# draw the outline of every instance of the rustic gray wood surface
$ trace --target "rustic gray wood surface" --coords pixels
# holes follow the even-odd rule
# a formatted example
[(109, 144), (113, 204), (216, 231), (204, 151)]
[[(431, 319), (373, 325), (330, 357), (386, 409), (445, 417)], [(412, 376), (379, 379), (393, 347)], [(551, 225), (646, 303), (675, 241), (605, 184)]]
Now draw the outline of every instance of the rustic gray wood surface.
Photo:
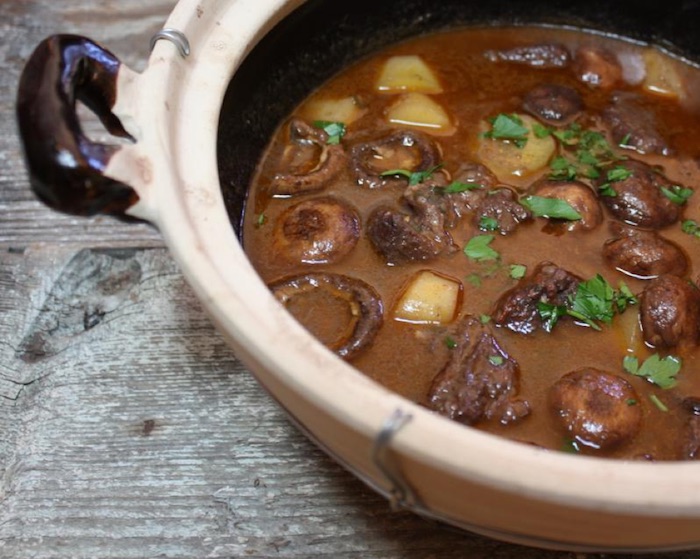
[[(0, 558), (215, 558), (238, 557), (436, 559), (463, 558), (580, 559), (603, 556), (534, 550), (445, 529), (405, 512), (393, 513), (386, 502), (334, 463), (295, 430), (215, 332), (175, 266), (156, 231), (146, 225), (127, 225), (108, 218), (80, 219), (56, 214), (35, 201), (28, 187), (13, 116), (17, 80), (25, 59), (40, 40), (57, 31), (84, 34), (104, 44), (134, 69), (142, 68), (147, 58), (149, 37), (161, 27), (175, 2), (171, 0), (1, 0), (0, 5), (0, 112), (0, 309)], [(698, 558), (694, 552), (663, 555), (675, 559)], [(85, 129), (99, 136), (99, 128), (87, 117)]]

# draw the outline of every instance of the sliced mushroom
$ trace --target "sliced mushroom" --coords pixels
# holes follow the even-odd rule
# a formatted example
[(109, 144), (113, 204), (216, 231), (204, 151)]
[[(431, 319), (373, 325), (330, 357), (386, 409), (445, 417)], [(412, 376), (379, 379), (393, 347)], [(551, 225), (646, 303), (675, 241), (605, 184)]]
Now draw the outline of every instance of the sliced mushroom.
[(557, 126), (563, 126), (574, 120), (580, 113), (583, 108), (582, 98), (576, 90), (570, 87), (554, 84), (540, 84), (528, 92), (523, 101), (523, 107), (526, 111), (546, 124)]
[[(615, 164), (603, 169), (600, 177), (596, 182), (598, 186), (609, 183), (614, 195), (605, 195), (601, 197), (605, 205), (615, 217), (629, 224), (644, 227), (658, 229), (671, 225), (679, 219), (681, 212), (681, 207), (669, 199), (663, 192), (662, 188), (670, 189), (674, 186), (666, 177), (654, 168), (640, 161), (626, 160)], [(607, 178), (607, 173), (612, 167), (626, 170), (629, 174), (628, 178), (610, 183)]]
[(667, 274), (652, 280), (644, 290), (640, 298), (640, 318), (645, 342), (653, 347), (662, 348), (671, 348), (680, 345), (693, 345), (697, 343), (700, 332), (700, 290), (688, 281), (673, 275)]
[(272, 195), (288, 196), (318, 191), (326, 187), (340, 172), (346, 164), (346, 156), (343, 146), (339, 144), (328, 145), (328, 135), (322, 130), (314, 127), (299, 119), (293, 119), (289, 126), (289, 141), (282, 154), (280, 165), (283, 171), (274, 176), (271, 186)]
[(441, 152), (439, 146), (425, 135), (415, 131), (402, 130), (392, 132), (380, 138), (356, 144), (350, 149), (351, 167), (359, 185), (374, 189), (390, 185), (406, 185), (406, 178), (396, 175), (382, 175), (394, 170), (413, 172), (424, 172), (435, 168), (441, 161)]
[[(347, 308), (347, 320), (341, 332), (335, 340), (330, 340), (325, 344), (343, 359), (351, 360), (372, 344), (383, 323), (383, 307), (380, 297), (373, 287), (359, 279), (339, 274), (323, 273), (311, 273), (282, 279), (268, 286), (279, 301), (294, 313), (294, 301), (307, 295), (314, 298), (312, 304), (322, 313), (337, 318), (338, 312), (329, 313), (324, 306), (324, 299), (329, 296), (336, 302), (343, 303)], [(305, 327), (303, 315), (296, 316)]]
[(597, 449), (611, 449), (633, 439), (639, 431), (642, 420), (642, 411), (636, 391), (626, 380), (618, 376), (592, 368), (584, 368), (565, 375), (552, 386), (549, 393), (549, 402), (550, 408), (558, 423), (566, 433), (585, 446)]
[(276, 256), (287, 261), (309, 264), (321, 264), (337, 262), (350, 253), (357, 244), (360, 234), (360, 219), (355, 209), (346, 202), (332, 197), (321, 197), (302, 201), (287, 208), (276, 221), (273, 233), (272, 246)]
[(681, 247), (652, 231), (647, 231), (627, 226), (614, 227), (616, 237), (607, 241), (603, 248), (603, 256), (610, 266), (623, 273), (639, 279), (653, 279), (664, 274), (670, 274), (681, 276), (685, 274), (689, 266), (687, 257)]

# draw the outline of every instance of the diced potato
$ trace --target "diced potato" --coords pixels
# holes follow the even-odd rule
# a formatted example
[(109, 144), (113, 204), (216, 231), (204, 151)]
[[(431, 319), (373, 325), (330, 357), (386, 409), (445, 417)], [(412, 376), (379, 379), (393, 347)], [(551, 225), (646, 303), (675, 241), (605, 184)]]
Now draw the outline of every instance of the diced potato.
[(515, 142), (484, 137), (483, 133), (491, 129), (490, 125), (484, 121), (478, 141), (477, 154), (482, 163), (486, 166), (502, 181), (506, 183), (514, 177), (525, 177), (541, 170), (549, 163), (556, 150), (556, 144), (553, 138), (549, 135), (539, 139), (532, 130), (536, 120), (528, 115), (517, 115), (522, 121), (524, 126), (529, 130), (526, 143), (523, 147), (518, 147)]
[(417, 323), (430, 323), (445, 324), (451, 322), (457, 314), (462, 294), (462, 286), (459, 281), (425, 269), (414, 276), (402, 294), (394, 310), (394, 316), (395, 320)]
[(338, 99), (316, 99), (311, 101), (303, 108), (302, 112), (304, 116), (313, 121), (320, 120), (320, 121), (341, 122), (347, 125), (357, 120), (366, 113), (366, 109), (359, 105), (356, 98), (352, 96)]
[(646, 73), (642, 86), (647, 92), (664, 97), (672, 99), (677, 99), (685, 97), (685, 89), (684, 84), (674, 60), (655, 49), (651, 48), (644, 52), (643, 56)]
[(389, 122), (396, 125), (416, 128), (431, 134), (444, 136), (453, 134), (456, 129), (449, 116), (442, 106), (427, 95), (420, 93), (409, 93), (401, 96), (387, 111), (386, 116)]
[(384, 65), (376, 84), (376, 90), (385, 93), (401, 93), (406, 92), (431, 93), (441, 93), (443, 90), (438, 79), (431, 69), (420, 56), (414, 55), (395, 56), (388, 59)]

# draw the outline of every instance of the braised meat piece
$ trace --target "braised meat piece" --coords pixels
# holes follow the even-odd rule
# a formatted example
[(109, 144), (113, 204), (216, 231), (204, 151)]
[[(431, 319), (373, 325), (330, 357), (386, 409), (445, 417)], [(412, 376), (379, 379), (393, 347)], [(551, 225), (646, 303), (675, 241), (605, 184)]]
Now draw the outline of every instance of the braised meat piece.
[(567, 48), (560, 44), (537, 44), (533, 45), (522, 46), (507, 50), (493, 51), (487, 51), (485, 54), (488, 59), (494, 61), (500, 61), (525, 65), (541, 69), (558, 68), (566, 67), (570, 62), (570, 54)]
[(356, 210), (346, 202), (332, 197), (323, 197), (303, 201), (293, 205), (283, 212), (275, 224), (273, 235), (273, 250), (278, 257), (289, 261), (310, 264), (320, 264), (338, 262), (353, 250), (359, 240), (360, 232), (360, 220)]
[(686, 460), (700, 460), (700, 398), (688, 397), (683, 402), (683, 407), (689, 412), (690, 416), (686, 423), (682, 450), (680, 458)]
[(562, 427), (565, 432), (582, 444), (597, 449), (610, 449), (633, 439), (639, 430), (642, 422), (642, 410), (639, 404), (639, 397), (633, 387), (621, 377), (591, 368), (584, 368), (565, 375), (552, 386), (549, 393), (549, 405), (556, 422)]
[(487, 327), (474, 317), (467, 316), (460, 323), (452, 335), (456, 345), (451, 351), (450, 359), (444, 368), (434, 379), (428, 395), (428, 406), (435, 411), (453, 420), (469, 425), (484, 421), (495, 421), (505, 425), (521, 419), (529, 414), (529, 406), (527, 402), (517, 397), (518, 389), (519, 366), (500, 346)]
[(523, 101), (523, 107), (526, 111), (546, 124), (556, 126), (563, 126), (573, 121), (580, 113), (583, 108), (582, 98), (576, 90), (570, 87), (553, 84), (541, 84), (529, 91)]
[(531, 212), (518, 203), (517, 196), (510, 188), (503, 187), (491, 191), (483, 197), (477, 208), (474, 216), (477, 227), (483, 227), (484, 219), (492, 220), (495, 225), (495, 230), (504, 235), (508, 234), (514, 231), (519, 224), (532, 218)]
[(271, 185), (271, 191), (273, 195), (297, 195), (322, 190), (339, 174), (346, 164), (346, 154), (343, 146), (339, 144), (331, 145), (327, 144), (328, 136), (323, 130), (314, 127), (299, 119), (294, 119), (290, 122), (288, 143), (284, 150), (281, 158), (280, 165), (285, 171), (274, 176)]
[(565, 227), (569, 230), (592, 230), (602, 222), (603, 217), (601, 208), (596, 195), (589, 186), (577, 181), (560, 181), (542, 180), (535, 184), (532, 188), (534, 195), (550, 198), (555, 198), (566, 202), (581, 216), (580, 220), (566, 222)]
[(622, 76), (622, 69), (617, 59), (614, 54), (607, 50), (591, 46), (586, 46), (578, 49), (576, 53), (573, 65), (574, 72), (579, 79), (590, 86), (599, 88), (605, 90), (611, 89), (617, 85)]
[(683, 250), (675, 243), (664, 238), (654, 231), (647, 231), (627, 226), (621, 225), (614, 228), (615, 238), (608, 240), (603, 247), (603, 255), (607, 263), (618, 271), (640, 279), (653, 279), (661, 275), (668, 274), (683, 276), (688, 268), (688, 260)]
[[(652, 167), (640, 161), (629, 160), (619, 162), (604, 169), (597, 181), (598, 186), (608, 183), (615, 194), (601, 196), (603, 202), (614, 216), (624, 222), (641, 227), (659, 229), (673, 224), (679, 219), (681, 212), (681, 207), (666, 196), (661, 188), (671, 189), (674, 185), (663, 175)], [(626, 170), (630, 175), (622, 180), (609, 183), (607, 174), (613, 168)]]
[(345, 303), (348, 308), (348, 321), (339, 337), (327, 343), (328, 347), (343, 359), (350, 360), (371, 346), (383, 323), (383, 305), (380, 297), (374, 288), (362, 280), (345, 275), (328, 273), (310, 273), (281, 279), (270, 284), (269, 287), (277, 299), (288, 308), (293, 306), (295, 299), (311, 296), (312, 301), (316, 294), (315, 305), (329, 296)]
[(521, 280), (518, 285), (501, 296), (492, 315), (493, 320), (496, 324), (521, 334), (530, 334), (542, 326), (542, 319), (537, 304), (544, 303), (556, 306), (566, 305), (571, 297), (575, 296), (581, 279), (573, 274), (549, 262), (544, 262), (537, 266), (531, 275)]
[(672, 348), (682, 344), (689, 345), (697, 343), (700, 332), (700, 291), (688, 281), (673, 275), (667, 274), (652, 280), (644, 290), (640, 298), (640, 318), (645, 342), (653, 347), (662, 348)]
[(622, 144), (643, 154), (656, 154), (665, 155), (669, 153), (670, 149), (666, 141), (658, 131), (654, 117), (648, 108), (642, 107), (629, 98), (618, 95), (614, 100), (613, 104), (607, 107), (603, 112), (603, 120), (610, 127), (613, 139), (616, 144)]
[(372, 189), (393, 185), (405, 185), (407, 180), (399, 175), (383, 175), (383, 173), (395, 170), (401, 170), (411, 172), (424, 172), (433, 169), (441, 162), (441, 152), (439, 146), (427, 136), (418, 132), (405, 130), (395, 131), (375, 139), (353, 145), (350, 151), (350, 166), (355, 175), (358, 184)]

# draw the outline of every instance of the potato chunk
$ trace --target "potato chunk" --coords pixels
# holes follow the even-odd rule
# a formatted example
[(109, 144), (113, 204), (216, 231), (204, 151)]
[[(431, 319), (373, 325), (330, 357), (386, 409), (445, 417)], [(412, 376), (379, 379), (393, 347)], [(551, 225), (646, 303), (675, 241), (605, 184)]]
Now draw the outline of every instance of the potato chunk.
[(394, 319), (407, 322), (445, 324), (451, 322), (457, 314), (462, 295), (462, 285), (459, 281), (428, 270), (424, 270), (416, 274), (409, 282), (399, 299), (394, 309)]
[(448, 114), (442, 106), (425, 94), (419, 93), (408, 93), (400, 97), (387, 111), (386, 117), (389, 122), (396, 125), (419, 129), (429, 134), (445, 136), (453, 134), (456, 130)]
[(556, 144), (553, 138), (549, 136), (538, 138), (533, 131), (534, 119), (526, 115), (516, 115), (528, 131), (525, 144), (521, 148), (513, 141), (486, 137), (482, 134), (491, 130), (491, 126), (484, 121), (478, 140), (477, 153), (479, 158), (501, 181), (506, 183), (514, 177), (525, 177), (533, 174), (543, 169), (549, 162), (556, 150)]
[(366, 113), (366, 109), (360, 106), (356, 98), (352, 96), (338, 99), (315, 99), (310, 101), (302, 110), (303, 115), (310, 120), (315, 121), (320, 121), (341, 122), (347, 125), (357, 120)]
[(644, 90), (652, 94), (671, 99), (677, 99), (685, 97), (685, 89), (683, 81), (673, 60), (659, 52), (658, 50), (651, 48), (644, 52), (643, 57), (646, 74), (642, 85)]
[(382, 93), (400, 93), (407, 92), (430, 93), (441, 93), (443, 90), (438, 79), (431, 69), (420, 56), (415, 55), (395, 56), (388, 59), (382, 69), (375, 88)]

